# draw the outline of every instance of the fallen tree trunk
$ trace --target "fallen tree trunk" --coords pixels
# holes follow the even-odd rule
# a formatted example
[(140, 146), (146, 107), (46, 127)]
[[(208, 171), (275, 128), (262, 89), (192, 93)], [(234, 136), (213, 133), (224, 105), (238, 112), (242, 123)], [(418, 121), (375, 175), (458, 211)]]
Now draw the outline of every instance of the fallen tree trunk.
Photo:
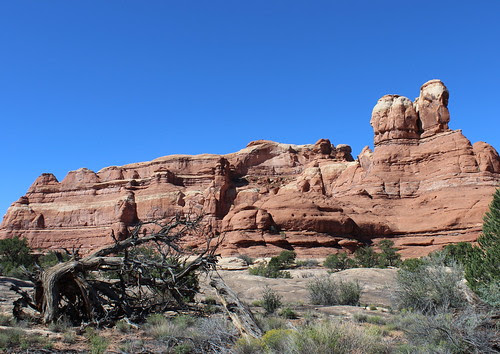
[[(34, 305), (40, 311), (42, 322), (47, 323), (56, 321), (62, 316), (67, 316), (74, 322), (104, 325), (112, 324), (122, 317), (130, 317), (140, 321), (151, 311), (164, 311), (169, 308), (183, 307), (186, 299), (191, 300), (199, 289), (197, 275), (199, 271), (206, 272), (214, 268), (218, 258), (215, 254), (221, 240), (211, 243), (215, 236), (204, 236), (207, 246), (195, 253), (185, 250), (182, 246), (182, 239), (188, 232), (192, 234), (200, 225), (201, 217), (192, 218), (181, 216), (177, 216), (165, 224), (149, 223), (156, 231), (146, 235), (142, 230), (142, 224), (137, 225), (127, 238), (102, 248), (86, 257), (79, 259), (76, 255), (70, 260), (41, 271), (37, 278)], [(188, 256), (195, 256), (193, 260), (187, 262)]]
[(211, 278), (210, 284), (216, 291), (217, 295), (230, 317), (233, 323), (240, 333), (242, 335), (250, 336), (256, 338), (260, 338), (263, 334), (262, 330), (259, 326), (251, 310), (244, 304), (241, 301), (229, 286), (228, 287), (220, 276), (215, 276)]

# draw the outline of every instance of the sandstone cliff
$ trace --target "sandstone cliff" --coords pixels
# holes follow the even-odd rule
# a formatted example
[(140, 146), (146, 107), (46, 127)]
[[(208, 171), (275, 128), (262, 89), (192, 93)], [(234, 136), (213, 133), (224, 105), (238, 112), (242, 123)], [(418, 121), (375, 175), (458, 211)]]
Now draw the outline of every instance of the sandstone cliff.
[(419, 97), (414, 101), (398, 95), (387, 95), (381, 98), (374, 108), (370, 122), (374, 130), (374, 152), (366, 147), (354, 161), (349, 145), (332, 145), (328, 139), (322, 139), (313, 145), (294, 145), (263, 141), (254, 141), (241, 151), (227, 155), (167, 156), (152, 161), (105, 168), (97, 173), (84, 168), (70, 172), (60, 183), (53, 174), (44, 173), (34, 181), (28, 192), (9, 208), (0, 227), (0, 237), (19, 235), (27, 238), (33, 247), (42, 249), (80, 247), (83, 252), (111, 242), (111, 230), (118, 237), (126, 236), (128, 226), (140, 221), (163, 220), (176, 213), (193, 211), (206, 214), (209, 229), (226, 234), (222, 254), (245, 253), (255, 255), (271, 255), (284, 248), (293, 249), (303, 256), (321, 256), (344, 249), (352, 250), (364, 243), (376, 242), (382, 238), (393, 238), (405, 257), (422, 255), (452, 242), (475, 241), (480, 232), (483, 215), (500, 180), (500, 159), (495, 149), (482, 141), (472, 145), (460, 132), (449, 130), (448, 90), (440, 80), (432, 80), (422, 86)]

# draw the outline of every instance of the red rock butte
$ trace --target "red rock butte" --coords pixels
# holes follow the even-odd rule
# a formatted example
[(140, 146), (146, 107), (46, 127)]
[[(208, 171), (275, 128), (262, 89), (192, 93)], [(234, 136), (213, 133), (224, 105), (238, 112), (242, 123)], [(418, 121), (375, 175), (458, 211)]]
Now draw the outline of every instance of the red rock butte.
[[(176, 155), (163, 157), (147, 162), (108, 167), (96, 172), (83, 168), (71, 172), (60, 182), (51, 173), (45, 173), (36, 179), (25, 195), (10, 206), (0, 227), (0, 238), (15, 236), (26, 237), (32, 247), (41, 249), (80, 248), (83, 253), (112, 242), (111, 231), (118, 237), (125, 237), (129, 226), (141, 221), (166, 220), (173, 215), (192, 211), (206, 215), (206, 229), (226, 235), (220, 253), (229, 255), (241, 253), (256, 256), (273, 255), (284, 249), (293, 249), (301, 256), (318, 257), (388, 238), (392, 238), (404, 257), (422, 256), (449, 243), (476, 240), (481, 230), (482, 218), (500, 181), (500, 157), (493, 147), (483, 142), (473, 144), (458, 130), (449, 130), (448, 90), (440, 80), (431, 80), (421, 87), (419, 97), (414, 101), (398, 95), (385, 95), (375, 105), (370, 122), (374, 130), (374, 152), (366, 146), (355, 161), (352, 157), (350, 146), (341, 144), (334, 146), (327, 138), (310, 145), (293, 145), (261, 140), (252, 142), (241, 151), (225, 155)], [(200, 240), (192, 238), (189, 244), (195, 248)]]

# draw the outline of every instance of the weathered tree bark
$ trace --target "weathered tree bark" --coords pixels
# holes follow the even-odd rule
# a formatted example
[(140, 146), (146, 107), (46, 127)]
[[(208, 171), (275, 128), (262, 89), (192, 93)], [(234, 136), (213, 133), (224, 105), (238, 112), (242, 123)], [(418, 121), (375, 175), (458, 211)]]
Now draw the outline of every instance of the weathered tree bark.
[(226, 285), (222, 278), (215, 276), (211, 278), (210, 284), (216, 291), (217, 295), (230, 317), (233, 323), (240, 333), (242, 335), (250, 336), (256, 338), (260, 338), (264, 333), (257, 323), (250, 309), (242, 303), (238, 297), (229, 286)]
[(46, 323), (52, 322), (57, 319), (59, 313), (58, 309), (61, 291), (60, 286), (76, 285), (87, 309), (88, 315), (91, 315), (92, 311), (97, 311), (99, 306), (98, 300), (94, 296), (91, 300), (88, 295), (93, 292), (88, 283), (77, 278), (79, 273), (98, 269), (103, 266), (119, 267), (123, 265), (123, 258), (117, 257), (97, 257), (91, 255), (81, 260), (74, 260), (58, 264), (48, 269), (42, 273), (42, 287), (43, 291), (41, 309), (43, 316), (43, 321)]
[[(217, 261), (215, 252), (221, 240), (212, 246), (211, 241), (213, 237), (206, 237), (207, 241), (206, 248), (197, 254), (195, 259), (187, 263), (180, 258), (185, 254), (179, 242), (186, 232), (194, 230), (199, 224), (201, 217), (191, 220), (189, 218), (177, 216), (164, 226), (153, 222), (159, 231), (141, 237), (141, 224), (134, 229), (128, 238), (121, 241), (115, 240), (114, 244), (103, 248), (82, 259), (74, 259), (54, 266), (42, 272), (35, 296), (37, 306), (41, 313), (44, 324), (56, 321), (61, 314), (62, 309), (70, 310), (86, 322), (97, 322), (111, 319), (107, 317), (127, 316), (132, 313), (134, 308), (141, 313), (148, 313), (148, 294), (141, 289), (153, 289), (162, 299), (166, 299), (162, 292), (168, 292), (175, 301), (182, 306), (186, 292), (186, 287), (193, 284), (189, 279), (198, 270), (207, 271), (214, 268)], [(89, 271), (118, 271), (119, 279), (107, 281), (103, 280), (87, 279)], [(138, 257), (130, 255), (130, 250), (138, 250), (137, 246), (150, 244), (149, 254)], [(132, 296), (131, 287), (137, 290)], [(120, 252), (124, 252), (122, 256), (117, 256)], [(197, 288), (197, 281), (193, 285)]]

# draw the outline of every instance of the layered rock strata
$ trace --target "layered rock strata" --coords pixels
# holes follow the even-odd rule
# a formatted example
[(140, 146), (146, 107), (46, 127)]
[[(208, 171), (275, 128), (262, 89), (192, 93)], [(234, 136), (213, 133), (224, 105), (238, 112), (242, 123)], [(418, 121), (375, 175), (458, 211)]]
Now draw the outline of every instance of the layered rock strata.
[[(500, 159), (495, 149), (482, 141), (473, 145), (458, 131), (449, 130), (448, 90), (440, 80), (432, 80), (422, 86), (419, 97), (413, 102), (404, 96), (390, 95), (383, 96), (373, 109), (371, 123), (374, 130), (374, 152), (366, 147), (354, 161), (349, 145), (333, 145), (327, 138), (310, 145), (282, 144), (264, 140), (251, 142), (245, 149), (228, 155), (166, 156), (152, 161), (106, 168), (96, 173), (84, 168), (70, 172), (60, 183), (53, 174), (42, 174), (21, 198), (8, 209), (0, 228), (0, 237), (25, 236), (33, 247), (45, 249), (79, 247), (83, 253), (112, 242), (111, 232), (120, 239), (128, 235), (128, 227), (140, 221), (166, 220), (176, 213), (196, 212), (206, 214), (206, 231), (221, 232), (225, 236), (221, 251), (226, 255), (241, 253), (262, 256), (275, 254), (283, 249), (295, 249), (301, 256), (318, 257), (343, 250), (352, 251), (361, 245), (391, 237), (406, 257), (424, 255), (449, 243), (476, 240), (480, 232), (483, 216), (500, 181)], [(200, 240), (193, 237), (189, 244), (196, 248)]]

